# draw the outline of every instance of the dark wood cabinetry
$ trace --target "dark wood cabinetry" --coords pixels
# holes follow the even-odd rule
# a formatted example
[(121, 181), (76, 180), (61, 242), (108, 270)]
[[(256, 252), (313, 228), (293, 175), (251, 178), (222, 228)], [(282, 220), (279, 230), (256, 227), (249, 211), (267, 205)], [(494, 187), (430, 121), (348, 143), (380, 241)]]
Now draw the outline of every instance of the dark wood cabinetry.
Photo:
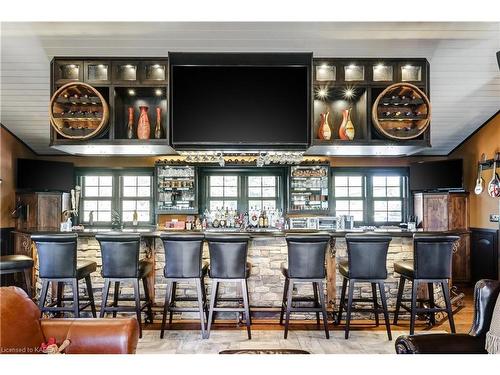
[(413, 202), (414, 206), (414, 216), (417, 216), (417, 227), (422, 229), (427, 232), (438, 232), (455, 231), (459, 233), (460, 240), (454, 252), (452, 263), (453, 267), (453, 283), (469, 283), (471, 280), (471, 257), (470, 244), (471, 242), (469, 230), (469, 202), (467, 193), (415, 193)]
[(67, 194), (56, 192), (30, 192), (28, 193), (16, 193), (16, 205), (21, 207), (20, 213), (16, 223), (16, 230), (27, 230), (50, 231), (59, 230), (61, 221), (61, 216), (63, 209), (63, 194), (67, 199)]
[(471, 228), (471, 281), (474, 283), (481, 279), (491, 279), (498, 280), (499, 278), (500, 259), (499, 254), (499, 231), (492, 229)]

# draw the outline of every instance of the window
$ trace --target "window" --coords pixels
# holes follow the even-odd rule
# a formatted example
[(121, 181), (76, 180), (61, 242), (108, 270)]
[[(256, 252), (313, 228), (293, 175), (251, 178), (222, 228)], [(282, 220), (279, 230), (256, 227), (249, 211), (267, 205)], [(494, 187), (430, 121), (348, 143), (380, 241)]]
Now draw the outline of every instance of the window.
[(238, 176), (230, 175), (213, 175), (209, 177), (209, 210), (214, 211), (220, 209), (236, 210), (238, 209), (239, 185)]
[(137, 212), (139, 224), (154, 224), (154, 217), (152, 212), (153, 202), (153, 194), (152, 185), (153, 171), (149, 169), (113, 170), (94, 170), (85, 168), (77, 171), (78, 184), (82, 187), (82, 193), (80, 205), (80, 223), (89, 224), (91, 211), (94, 225), (103, 226), (110, 225), (114, 216), (118, 216), (125, 225), (133, 223), (134, 212)]
[(407, 171), (403, 168), (384, 169), (376, 168), (362, 170), (358, 169), (347, 169), (339, 168), (333, 170), (333, 191), (335, 216), (352, 215), (357, 225), (397, 225), (406, 218), (407, 208)]
[(276, 209), (276, 202), (278, 195), (277, 187), (278, 187), (278, 176), (248, 176), (248, 208), (260, 210), (263, 209), (272, 210)]
[(282, 168), (259, 169), (259, 173), (249, 169), (240, 169), (233, 171), (206, 168), (200, 172), (204, 200), (203, 208), (212, 211), (219, 209), (225, 209), (243, 212), (253, 209), (266, 209), (271, 210), (282, 208), (282, 196), (281, 191), (284, 172)]

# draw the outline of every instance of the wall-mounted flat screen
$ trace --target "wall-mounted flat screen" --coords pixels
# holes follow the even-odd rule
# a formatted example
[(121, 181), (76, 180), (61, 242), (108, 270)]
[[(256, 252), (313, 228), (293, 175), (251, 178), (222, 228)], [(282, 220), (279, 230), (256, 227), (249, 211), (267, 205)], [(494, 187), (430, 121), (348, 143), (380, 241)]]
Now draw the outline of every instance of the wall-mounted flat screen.
[(170, 140), (175, 149), (189, 148), (258, 148), (306, 148), (309, 143), (311, 116), (311, 54), (169, 54), (170, 72), (169, 86), (170, 98)]
[(410, 190), (415, 191), (432, 191), (461, 190), (464, 188), (463, 183), (463, 159), (454, 159), (452, 160), (437, 161), (429, 162), (415, 163), (410, 165)]
[(16, 187), (18, 190), (41, 191), (59, 191), (68, 192), (73, 188), (75, 184), (74, 167), (73, 163), (37, 160), (31, 159), (17, 159), (17, 176)]

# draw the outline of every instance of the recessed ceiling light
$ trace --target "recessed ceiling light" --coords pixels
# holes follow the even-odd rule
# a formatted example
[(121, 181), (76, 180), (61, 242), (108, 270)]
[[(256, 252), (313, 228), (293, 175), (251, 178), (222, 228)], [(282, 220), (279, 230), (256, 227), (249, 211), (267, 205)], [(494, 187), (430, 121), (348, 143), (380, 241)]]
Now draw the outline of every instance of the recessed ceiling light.
[(135, 94), (135, 90), (131, 89), (130, 90), (129, 88), (128, 93), (130, 96), (134, 96)]
[(155, 95), (157, 96), (161, 96), (163, 92), (162, 91), (161, 89), (155, 89)]

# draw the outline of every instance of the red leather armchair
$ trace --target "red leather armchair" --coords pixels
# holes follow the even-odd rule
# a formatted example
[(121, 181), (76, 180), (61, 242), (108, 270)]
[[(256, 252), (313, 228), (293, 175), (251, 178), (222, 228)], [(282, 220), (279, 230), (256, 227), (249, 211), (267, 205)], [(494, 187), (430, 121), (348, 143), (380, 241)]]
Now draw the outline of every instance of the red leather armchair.
[(51, 337), (55, 337), (58, 345), (67, 338), (72, 342), (64, 353), (71, 354), (135, 354), (139, 336), (139, 327), (136, 319), (132, 318), (97, 319), (40, 319), (40, 311), (33, 301), (28, 297), (24, 291), (16, 287), (1, 287), (0, 292), (0, 354), (31, 354), (38, 353), (40, 344), (47, 341)]
[(472, 325), (468, 334), (428, 334), (406, 335), (398, 337), (395, 343), (395, 349), (398, 354), (486, 354), (485, 345), (485, 338), (490, 326), (496, 301), (499, 297), (500, 289), (500, 282), (493, 280), (481, 280), (476, 283), (474, 291), (474, 316)]

